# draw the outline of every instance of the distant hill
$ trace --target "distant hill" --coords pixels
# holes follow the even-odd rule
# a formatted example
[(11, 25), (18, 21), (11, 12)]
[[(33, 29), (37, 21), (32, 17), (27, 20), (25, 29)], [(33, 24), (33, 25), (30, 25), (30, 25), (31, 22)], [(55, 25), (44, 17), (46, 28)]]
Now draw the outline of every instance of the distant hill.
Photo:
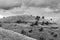
[[(27, 22), (35, 22), (36, 20), (35, 21), (35, 16), (29, 15), (16, 15), (18, 16), (13, 16), (5, 17), (1, 19), (0, 18), (0, 22), (9, 23), (14, 23), (18, 21)], [(54, 22), (47, 19), (42, 19), (41, 16), (39, 22), (43, 22), (41, 21), (47, 22), (48, 21), (53, 23)]]
[(0, 19), (0, 22), (14, 22), (18, 20), (26, 21), (27, 20), (32, 20), (36, 17), (34, 16), (29, 15), (31, 16), (28, 15), (21, 15), (19, 16), (12, 16)]

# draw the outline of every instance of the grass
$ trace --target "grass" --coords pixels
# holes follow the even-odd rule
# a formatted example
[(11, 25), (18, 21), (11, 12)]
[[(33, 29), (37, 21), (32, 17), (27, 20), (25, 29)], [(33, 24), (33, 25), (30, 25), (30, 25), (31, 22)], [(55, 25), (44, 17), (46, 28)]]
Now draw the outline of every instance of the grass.
[[(9, 17), (5, 19), (1, 19), (0, 21), (2, 22), (0, 24), (2, 28), (7, 29), (7, 30), (11, 30), (15, 32), (21, 33), (23, 29), (25, 31), (22, 34), (28, 36), (29, 37), (37, 39), (37, 40), (53, 40), (52, 38), (54, 38), (54, 40), (60, 40), (59, 38), (60, 38), (60, 29), (59, 28), (57, 28), (58, 30), (56, 30), (56, 27), (60, 27), (57, 25), (54, 24), (54, 23), (51, 23), (52, 24), (46, 25), (44, 24), (44, 25), (42, 25), (39, 23), (39, 25), (30, 26), (32, 23), (35, 23), (35, 19), (34, 19), (35, 17), (31, 17), (31, 16), (17, 16), (17, 17)], [(53, 35), (50, 34), (53, 31), (54, 33), (57, 33), (59, 36), (56, 38), (53, 37)], [(19, 20), (24, 20), (24, 22), (21, 23), (16, 22), (17, 20), (19, 21)], [(47, 22), (47, 20), (45, 21), (45, 19), (40, 19), (39, 22), (41, 22), (42, 23), (42, 21), (44, 21)], [(5, 35), (11, 35), (9, 33)], [(24, 22), (27, 22), (27, 23), (24, 23)], [(43, 28), (42, 30), (41, 28)], [(55, 27), (55, 30), (54, 27)], [(24, 34), (24, 33), (26, 33)], [(2, 20), (2, 21), (1, 20)], [(32, 31), (31, 31), (32, 30)], [(13, 34), (14, 35), (14, 34)], [(18, 38), (19, 38), (19, 37)], [(42, 37), (42, 38), (41, 37)], [(43, 38), (43, 39), (42, 39)]]
[[(8, 30), (6, 29), (0, 28), (0, 35), (2, 36), (2, 40), (37, 40), (32, 38), (31, 38), (21, 34), (13, 31), (12, 30)], [(1, 38), (1, 37), (0, 36), (0, 38)]]

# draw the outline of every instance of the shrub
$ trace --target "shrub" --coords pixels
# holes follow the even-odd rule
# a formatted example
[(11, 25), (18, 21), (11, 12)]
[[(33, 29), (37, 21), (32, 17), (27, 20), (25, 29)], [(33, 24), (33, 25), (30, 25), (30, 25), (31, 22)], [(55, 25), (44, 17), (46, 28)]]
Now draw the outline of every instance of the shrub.
[(50, 25), (49, 24), (48, 20), (47, 22), (45, 22), (46, 25)]
[(39, 20), (40, 18), (40, 16), (36, 16), (36, 18), (34, 19)]
[(43, 28), (40, 28), (39, 30), (40, 32), (43, 31)]
[(36, 22), (31, 24), (30, 26), (38, 25), (38, 21), (36, 21)]
[(0, 27), (2, 27), (2, 24), (0, 24)]
[(26, 35), (26, 33), (23, 29), (21, 32), (21, 34)]
[(17, 20), (16, 23), (22, 23), (22, 21), (21, 20)]
[(33, 32), (32, 31), (32, 30), (33, 29), (29, 30), (29, 33)]
[(52, 29), (58, 29), (60, 27), (49, 27)]
[(38, 25), (38, 21), (37, 20), (34, 24), (34, 25)]
[(41, 24), (42, 25), (46, 24), (45, 23), (44, 20)]
[(46, 40), (44, 37), (40, 36), (41, 37), (37, 40)]
[(42, 16), (42, 20), (43, 19), (46, 17)]
[(51, 19), (50, 19), (51, 21), (53, 20)]
[(53, 37), (57, 37), (59, 35), (56, 34), (54, 35), (53, 36)]
[(34, 24), (29, 25), (32, 26), (34, 26)]
[(56, 33), (52, 32), (50, 34), (52, 35)]

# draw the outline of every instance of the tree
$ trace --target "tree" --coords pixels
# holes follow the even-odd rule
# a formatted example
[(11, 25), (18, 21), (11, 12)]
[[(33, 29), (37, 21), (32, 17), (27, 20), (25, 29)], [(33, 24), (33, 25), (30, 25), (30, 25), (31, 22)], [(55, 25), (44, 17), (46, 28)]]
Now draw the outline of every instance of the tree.
[(45, 23), (44, 20), (41, 24), (42, 25), (46, 24)]
[(36, 16), (35, 20), (36, 18), (36, 23), (35, 21), (34, 25), (38, 25), (38, 22), (40, 18), (40, 16)]
[(55, 34), (54, 36), (53, 34), (53, 37), (57, 37), (58, 35), (59, 34)]
[(30, 32), (28, 33), (32, 33), (32, 29), (28, 31)]
[(43, 30), (42, 26), (39, 30), (41, 33)]
[(16, 23), (22, 23), (22, 21), (21, 20), (17, 20)]
[(33, 22), (30, 26), (34, 26)]
[(2, 27), (2, 24), (0, 24), (0, 27)]
[(26, 35), (26, 33), (23, 29), (21, 32), (21, 34)]
[(34, 19), (39, 20), (40, 18), (40, 16), (36, 16), (36, 18)]
[(51, 19), (50, 19), (51, 21), (53, 20)]
[(53, 35), (56, 33), (52, 32), (49, 34)]
[(34, 25), (38, 25), (38, 21), (37, 20), (34, 24)]
[(48, 20), (47, 22), (45, 22), (46, 25), (50, 25), (49, 24)]
[(44, 19), (44, 16), (42, 16), (42, 19)]
[(42, 36), (40, 36), (38, 40), (47, 40)]

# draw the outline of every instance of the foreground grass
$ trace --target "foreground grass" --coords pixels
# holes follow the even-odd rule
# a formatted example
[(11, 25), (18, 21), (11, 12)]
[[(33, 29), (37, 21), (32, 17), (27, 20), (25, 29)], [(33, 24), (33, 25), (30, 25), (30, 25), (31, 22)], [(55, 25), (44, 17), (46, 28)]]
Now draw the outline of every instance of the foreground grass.
[(26, 36), (13, 31), (4, 29), (2, 28), (0, 28), (0, 35), (4, 36), (5, 37), (1, 39), (4, 40), (37, 40)]
[[(57, 30), (49, 28), (49, 26), (47, 26), (43, 27), (43, 31), (39, 31), (40, 28), (41, 30), (42, 25), (38, 26), (34, 25), (36, 26), (30, 26), (29, 24), (25, 24), (21, 23), (23, 24), (11, 23), (3, 23), (3, 24), (2, 28), (10, 30), (13, 30), (15, 32), (21, 33), (22, 29), (23, 30), (27, 33), (24, 35), (31, 37), (32, 38), (39, 39), (37, 40), (41, 39), (39, 38), (42, 37), (46, 40), (54, 39), (55, 40), (60, 40), (59, 37), (60, 39), (60, 29)], [(54, 36), (49, 34), (53, 31), (55, 34), (56, 32), (59, 36), (57, 38), (53, 37)], [(32, 32), (28, 32), (31, 30), (32, 28)], [(18, 38), (19, 38), (19, 37), (18, 36)]]

